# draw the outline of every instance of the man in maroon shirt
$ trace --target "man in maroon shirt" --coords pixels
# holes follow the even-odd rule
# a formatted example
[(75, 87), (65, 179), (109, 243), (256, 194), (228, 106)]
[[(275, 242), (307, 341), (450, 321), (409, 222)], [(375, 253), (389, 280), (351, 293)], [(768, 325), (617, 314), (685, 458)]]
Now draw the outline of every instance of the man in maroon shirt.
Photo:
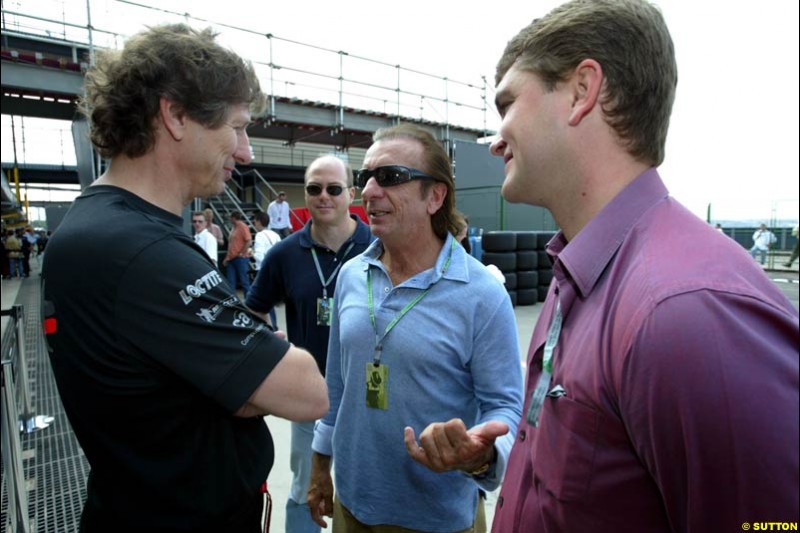
[(798, 313), (741, 247), (709, 227), (670, 197), (655, 168), (661, 164), (678, 75), (671, 38), (659, 9), (641, 0), (574, 0), (532, 23), (511, 40), (497, 66), (497, 107), (504, 120), (491, 152), (504, 159), (506, 178), (501, 192), (508, 201), (548, 207), (562, 230), (547, 244), (555, 276), (529, 348), (526, 402), (492, 527), (495, 533), (598, 532), (736, 531), (767, 522), (798, 521), (798, 375)]

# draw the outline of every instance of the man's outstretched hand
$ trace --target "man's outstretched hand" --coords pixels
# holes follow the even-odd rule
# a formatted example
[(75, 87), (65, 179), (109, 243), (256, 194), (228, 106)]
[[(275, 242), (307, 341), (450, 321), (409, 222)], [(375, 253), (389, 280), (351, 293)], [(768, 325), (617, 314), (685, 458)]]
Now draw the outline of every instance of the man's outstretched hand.
[(494, 445), (495, 440), (509, 431), (508, 424), (492, 420), (468, 431), (462, 419), (453, 419), (447, 422), (432, 423), (422, 432), (417, 444), (414, 430), (407, 426), (404, 431), (404, 439), (407, 451), (414, 460), (436, 472), (443, 472), (451, 470), (474, 471), (493, 460), (495, 452)]

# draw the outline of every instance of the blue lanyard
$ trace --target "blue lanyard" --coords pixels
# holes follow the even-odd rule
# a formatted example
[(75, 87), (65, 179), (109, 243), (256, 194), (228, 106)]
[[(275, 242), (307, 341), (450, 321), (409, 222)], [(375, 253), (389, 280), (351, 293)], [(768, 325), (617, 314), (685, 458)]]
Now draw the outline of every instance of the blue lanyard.
[(326, 281), (323, 274), (318, 258), (314, 245), (312, 243), (311, 251), (319, 278), (322, 285), (323, 293), (323, 299), (327, 299), (327, 287), (332, 281), (337, 274), (343, 263), (344, 263), (347, 256), (354, 246), (355, 242), (351, 242), (349, 246), (344, 253), (339, 263)]

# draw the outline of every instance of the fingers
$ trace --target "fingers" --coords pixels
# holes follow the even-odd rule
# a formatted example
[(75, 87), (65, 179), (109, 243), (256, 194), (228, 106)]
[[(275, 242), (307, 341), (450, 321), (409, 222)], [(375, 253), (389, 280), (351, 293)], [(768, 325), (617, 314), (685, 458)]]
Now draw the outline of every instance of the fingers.
[(430, 424), (421, 434), (417, 443), (414, 431), (411, 427), (406, 427), (404, 431), (404, 439), (407, 451), (414, 460), (436, 472), (442, 472), (452, 470), (474, 470), (476, 464), (485, 462), (485, 458), (493, 453), (494, 441), (499, 437), (509, 432), (508, 424), (496, 421), (491, 421), (468, 431), (462, 420), (458, 419), (453, 419), (447, 422)]
[(417, 443), (414, 430), (410, 427), (406, 427), (404, 430), (404, 440), (407, 451), (411, 458), (429, 468), (431, 468), (430, 462), (429, 462), (425, 451)]
[(469, 431), (469, 435), (493, 444), (497, 438), (508, 433), (509, 431), (509, 426), (505, 423), (497, 421), (490, 421), (474, 428)]
[(332, 516), (333, 512), (332, 505), (332, 498), (326, 497), (319, 491), (312, 489), (307, 493), (307, 502), (312, 519), (322, 528), (327, 528), (327, 525), (322, 516)]

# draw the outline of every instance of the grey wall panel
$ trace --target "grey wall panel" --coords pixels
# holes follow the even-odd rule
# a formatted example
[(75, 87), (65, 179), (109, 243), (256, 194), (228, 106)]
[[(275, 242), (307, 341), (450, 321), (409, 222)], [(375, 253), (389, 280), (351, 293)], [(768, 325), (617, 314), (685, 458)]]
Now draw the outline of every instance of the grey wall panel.
[(503, 200), (500, 193), (504, 177), (504, 165), (502, 159), (491, 155), (488, 145), (469, 142), (455, 141), (453, 150), (457, 208), (469, 217), (471, 226), (482, 228), (486, 231), (505, 230), (520, 231), (543, 230), (554, 231), (558, 229), (550, 213), (544, 208), (522, 204), (511, 204)]
[(489, 151), (489, 145), (463, 141), (454, 141), (454, 169), (456, 189), (464, 189), (493, 186), (500, 187), (504, 179), (504, 165), (502, 159), (491, 155)]

